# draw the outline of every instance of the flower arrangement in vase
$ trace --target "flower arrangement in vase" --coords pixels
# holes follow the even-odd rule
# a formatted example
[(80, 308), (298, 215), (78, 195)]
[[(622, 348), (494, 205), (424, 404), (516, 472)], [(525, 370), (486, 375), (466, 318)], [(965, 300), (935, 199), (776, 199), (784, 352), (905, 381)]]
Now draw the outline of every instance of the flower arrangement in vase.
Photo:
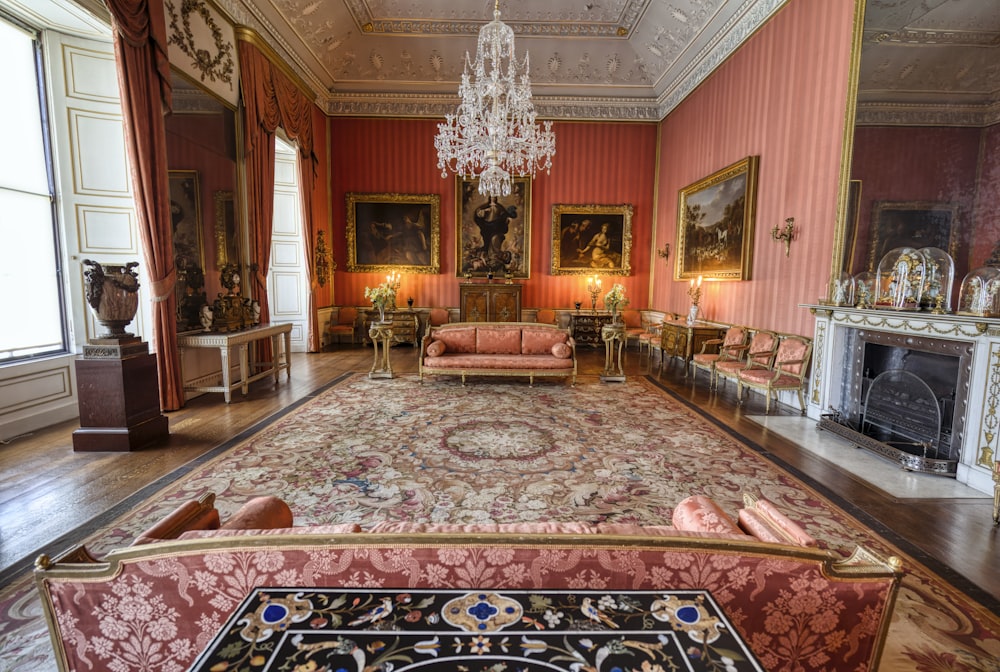
[(612, 313), (612, 322), (616, 323), (618, 320), (619, 311), (624, 307), (628, 305), (629, 301), (625, 294), (625, 289), (623, 285), (619, 283), (615, 283), (610, 291), (605, 295), (604, 300), (605, 308)]
[(364, 295), (367, 300), (371, 301), (373, 305), (379, 312), (379, 322), (385, 322), (385, 310), (387, 306), (395, 301), (396, 290), (390, 282), (385, 282), (373, 288), (366, 286)]

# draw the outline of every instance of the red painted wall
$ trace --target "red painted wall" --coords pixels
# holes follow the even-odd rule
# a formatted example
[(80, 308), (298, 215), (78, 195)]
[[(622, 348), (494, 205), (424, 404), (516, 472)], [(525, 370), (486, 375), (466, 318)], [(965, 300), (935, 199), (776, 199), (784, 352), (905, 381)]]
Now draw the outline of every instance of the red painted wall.
[[(830, 272), (845, 121), (846, 99), (853, 20), (853, 3), (822, 0), (793, 0), (662, 122), (658, 212), (657, 249), (667, 243), (676, 248), (678, 194), (679, 190), (749, 155), (761, 156), (751, 282), (705, 282), (702, 302), (703, 316), (710, 319), (803, 334), (813, 333), (813, 318), (799, 303), (814, 303), (826, 294)], [(653, 270), (653, 306), (663, 310), (687, 313), (687, 282), (673, 281), (675, 256), (671, 256), (669, 268), (658, 258)], [(786, 258), (783, 245), (771, 239), (770, 228), (793, 216), (800, 230)]]
[[(984, 265), (995, 251), (1000, 252), (1000, 123), (984, 130), (981, 137), (980, 158), (981, 163), (978, 178), (978, 186), (973, 218), (973, 228), (974, 234), (971, 238), (969, 255), (970, 269)], [(962, 278), (956, 276), (956, 285)]]
[(912, 201), (957, 204), (956, 228), (959, 242), (955, 256), (956, 268), (956, 283), (960, 283), (968, 269), (969, 249), (981, 133), (980, 129), (969, 128), (899, 127), (861, 127), (856, 130), (852, 177), (862, 182), (853, 272), (870, 270), (869, 249), (873, 208), (878, 201)]
[[(523, 306), (569, 308), (575, 300), (590, 304), (583, 276), (551, 276), (552, 204), (633, 204), (633, 229), (632, 276), (605, 280), (606, 285), (617, 279), (624, 284), (633, 306), (648, 306), (648, 281), (655, 166), (656, 124), (590, 123), (558, 123), (554, 125), (558, 146), (551, 175), (538, 175), (532, 185), (530, 278), (524, 281)], [(332, 237), (337, 265), (334, 302), (339, 305), (365, 305), (364, 288), (384, 280), (384, 274), (347, 272), (345, 195), (349, 192), (378, 193), (440, 194), (441, 198), (441, 274), (409, 274), (404, 276), (400, 291), (404, 297), (413, 296), (416, 305), (458, 307), (460, 278), (456, 277), (456, 228), (455, 177), (441, 178), (433, 142), (438, 122), (434, 120), (338, 118), (330, 120)]]

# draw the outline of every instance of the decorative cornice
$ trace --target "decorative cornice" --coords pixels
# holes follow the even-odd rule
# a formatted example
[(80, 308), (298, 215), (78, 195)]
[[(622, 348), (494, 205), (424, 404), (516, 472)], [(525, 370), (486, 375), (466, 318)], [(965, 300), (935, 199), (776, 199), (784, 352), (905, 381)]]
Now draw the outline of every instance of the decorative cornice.
[(701, 49), (696, 57), (690, 61), (691, 65), (674, 80), (659, 97), (659, 115), (661, 119), (666, 116), (731, 55), (777, 11), (785, 5), (788, 0), (745, 0), (739, 11), (734, 14), (721, 29), (715, 32), (711, 41)]
[(962, 105), (906, 103), (860, 102), (857, 106), (856, 124), (860, 126), (944, 126), (981, 128), (1000, 123), (1000, 102), (985, 104), (968, 104)]
[[(325, 111), (332, 116), (382, 116), (443, 118), (447, 114), (453, 114), (459, 100), (451, 95), (391, 94), (377, 94), (351, 93), (347, 94), (331, 94), (327, 97)], [(596, 98), (569, 98), (535, 97), (534, 102), (539, 117), (545, 119), (623, 121), (659, 121), (658, 108), (652, 99)]]

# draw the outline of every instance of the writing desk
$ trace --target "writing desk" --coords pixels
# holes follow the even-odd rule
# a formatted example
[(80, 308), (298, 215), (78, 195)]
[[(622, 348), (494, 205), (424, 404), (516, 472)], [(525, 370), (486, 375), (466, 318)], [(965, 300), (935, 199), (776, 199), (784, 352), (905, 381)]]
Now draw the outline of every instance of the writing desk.
[[(203, 385), (200, 378), (190, 385), (185, 384), (184, 391), (223, 392), (226, 403), (230, 403), (232, 391), (240, 387), (244, 396), (248, 393), (249, 383), (272, 375), (276, 385), (279, 380), (279, 374), (283, 369), (286, 373), (286, 379), (290, 379), (290, 344), (292, 324), (284, 324), (264, 325), (233, 332), (206, 332), (178, 335), (178, 345), (182, 362), (184, 348), (216, 348), (220, 351), (222, 381), (222, 385)], [(266, 364), (255, 361), (251, 372), (248, 352), (250, 343), (270, 339), (272, 348), (272, 361)], [(234, 347), (238, 354), (239, 379), (234, 382), (232, 378), (230, 359)]]

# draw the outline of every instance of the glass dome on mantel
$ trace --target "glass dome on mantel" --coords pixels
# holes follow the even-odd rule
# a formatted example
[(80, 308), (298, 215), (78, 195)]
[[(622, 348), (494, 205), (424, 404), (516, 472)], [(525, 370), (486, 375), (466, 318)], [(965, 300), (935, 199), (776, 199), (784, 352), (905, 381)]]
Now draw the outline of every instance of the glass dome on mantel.
[(840, 274), (839, 279), (833, 282), (831, 297), (831, 303), (836, 306), (855, 306), (855, 279), (848, 273), (845, 272)]
[(887, 252), (880, 261), (877, 270), (877, 295), (874, 308), (907, 311), (919, 311), (921, 306), (926, 274), (926, 261), (924, 255), (916, 249), (908, 247), (898, 247)]
[(936, 312), (951, 313), (951, 300), (954, 281), (954, 261), (948, 253), (938, 247), (926, 247), (919, 250), (925, 260), (925, 271), (921, 307)]
[(959, 297), (958, 314), (985, 317), (1000, 317), (1000, 269), (993, 267), (987, 266), (974, 269), (968, 273), (962, 283)]
[(854, 276), (853, 286), (854, 288), (854, 302), (857, 307), (868, 309), (874, 306), (878, 278), (875, 273), (866, 271), (861, 272)]

